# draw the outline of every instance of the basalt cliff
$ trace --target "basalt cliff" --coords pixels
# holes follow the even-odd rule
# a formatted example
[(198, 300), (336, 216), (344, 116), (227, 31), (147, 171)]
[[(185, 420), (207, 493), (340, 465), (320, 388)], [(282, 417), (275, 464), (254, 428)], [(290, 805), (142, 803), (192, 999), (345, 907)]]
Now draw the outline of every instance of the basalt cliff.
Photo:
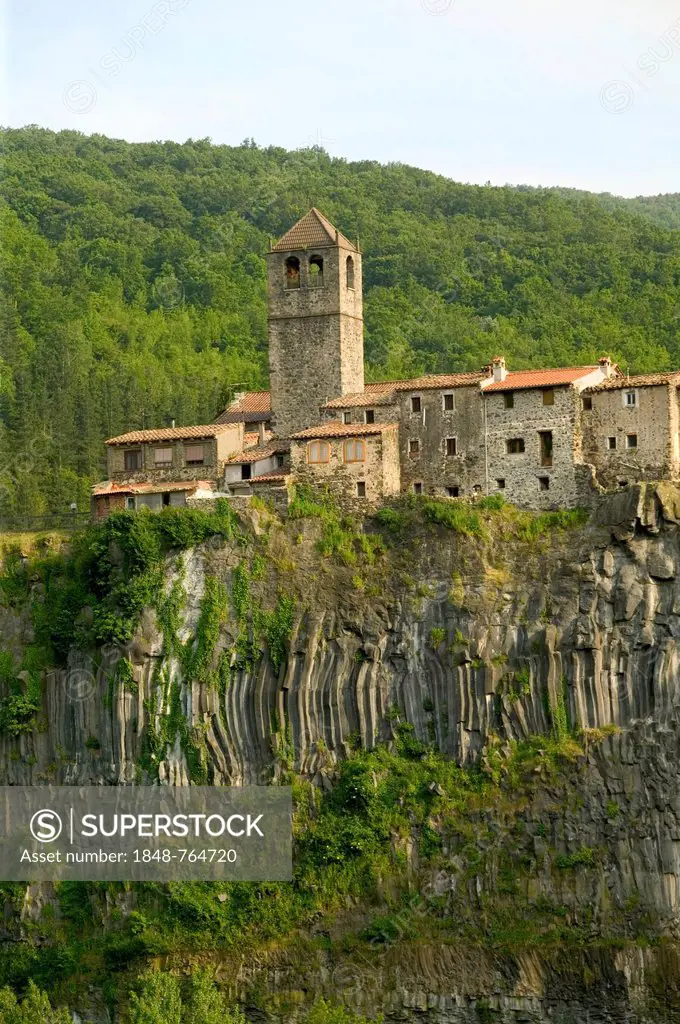
[[(282, 522), (263, 507), (242, 512), (233, 538), (216, 537), (167, 555), (160, 599), (144, 608), (131, 641), (71, 647), (64, 665), (43, 672), (40, 703), (30, 727), (5, 728), (0, 737), (0, 784), (274, 784), (296, 777), (313, 805), (335, 790), (341, 765), (362, 751), (406, 752), (424, 764), (437, 751), (487, 787), (467, 803), (456, 831), (446, 827), (446, 785), (429, 783), (427, 823), (390, 838), (396, 869), (382, 871), (370, 899), (348, 894), (326, 912), (317, 910), (283, 937), (222, 950), (162, 949), (162, 963), (185, 969), (195, 955), (212, 965), (253, 1022), (301, 1021), (315, 992), (388, 1022), (487, 1023), (680, 1020), (680, 490), (661, 485), (632, 488), (607, 498), (586, 522), (517, 518), (504, 509), (482, 509), (461, 525), (407, 510), (351, 527), (308, 514)], [(59, 943), (58, 932), (43, 925), (45, 914), (59, 917), (59, 899), (49, 886), (31, 886), (4, 916), (5, 947)], [(17, 665), (36, 635), (28, 604), (6, 601), (0, 613), (1, 644)], [(91, 897), (95, 922), (110, 933), (139, 908), (135, 889)], [(86, 991), (73, 992), (71, 1004), (82, 1020), (116, 1020), (94, 978)], [(44, 601), (42, 578), (28, 580), (32, 608)]]

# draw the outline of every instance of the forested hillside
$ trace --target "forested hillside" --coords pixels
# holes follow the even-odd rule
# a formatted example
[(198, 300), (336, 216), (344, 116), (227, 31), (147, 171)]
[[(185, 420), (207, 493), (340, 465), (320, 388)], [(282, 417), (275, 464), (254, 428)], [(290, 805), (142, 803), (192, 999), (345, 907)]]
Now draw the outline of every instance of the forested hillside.
[(516, 367), (589, 361), (607, 351), (632, 371), (680, 366), (680, 237), (677, 233), (677, 197), (624, 201), (563, 191), (465, 186), (411, 167), (339, 160), (315, 149), (290, 153), (278, 148), (212, 146), (208, 140), (143, 144), (29, 128), (4, 131), (2, 235), (3, 289), (0, 341), (0, 514), (63, 511), (74, 498), (86, 510), (89, 483), (103, 474), (103, 438), (128, 428), (212, 420), (235, 389), (267, 385), (265, 254), (270, 236), (280, 236), (310, 205), (317, 205), (350, 238), (358, 237), (365, 253), (366, 355), (372, 378), (478, 367), (499, 351)]

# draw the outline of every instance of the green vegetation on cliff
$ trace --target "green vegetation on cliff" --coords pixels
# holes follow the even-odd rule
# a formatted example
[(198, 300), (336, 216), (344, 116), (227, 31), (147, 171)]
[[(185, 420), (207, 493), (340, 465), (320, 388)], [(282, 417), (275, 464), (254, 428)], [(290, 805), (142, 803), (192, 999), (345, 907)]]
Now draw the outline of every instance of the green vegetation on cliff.
[(214, 146), (207, 140), (137, 144), (69, 131), (57, 133), (31, 127), (4, 131), (0, 353), (0, 514), (66, 511), (72, 499), (87, 509), (89, 482), (103, 475), (103, 439), (133, 427), (211, 421), (235, 389), (267, 386), (265, 253), (270, 236), (279, 236), (312, 205), (320, 207), (349, 237), (359, 237), (365, 256), (366, 357), (371, 378), (477, 368), (502, 350), (513, 367), (587, 362), (608, 351), (632, 372), (680, 366), (677, 306), (680, 260), (676, 197), (624, 202), (577, 192), (468, 186), (405, 165), (337, 160), (318, 150)]

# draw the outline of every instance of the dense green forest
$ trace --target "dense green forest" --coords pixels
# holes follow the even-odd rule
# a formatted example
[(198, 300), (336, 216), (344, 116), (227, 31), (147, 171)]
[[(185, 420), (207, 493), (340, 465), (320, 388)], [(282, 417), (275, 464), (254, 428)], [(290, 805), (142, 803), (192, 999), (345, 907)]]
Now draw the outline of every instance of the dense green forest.
[(212, 420), (236, 389), (267, 385), (265, 253), (270, 236), (278, 236), (314, 204), (351, 238), (358, 237), (365, 254), (366, 356), (372, 379), (477, 367), (502, 351), (513, 367), (590, 361), (607, 351), (631, 371), (680, 366), (680, 234), (680, 198), (671, 196), (626, 201), (565, 190), (462, 185), (412, 167), (335, 159), (320, 149), (291, 152), (246, 141), (240, 147), (214, 146), (207, 140), (140, 144), (31, 127), (3, 131), (2, 204), (2, 308), (0, 336), (0, 515), (65, 510), (74, 499), (86, 510), (90, 483), (103, 475), (103, 439), (127, 428)]

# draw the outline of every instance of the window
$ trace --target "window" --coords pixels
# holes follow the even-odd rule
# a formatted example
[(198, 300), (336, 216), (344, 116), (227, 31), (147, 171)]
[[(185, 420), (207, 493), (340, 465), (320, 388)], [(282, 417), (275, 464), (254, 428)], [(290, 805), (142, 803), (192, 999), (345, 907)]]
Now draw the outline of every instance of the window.
[(637, 391), (625, 391), (624, 394), (624, 405), (629, 408), (633, 408), (637, 406)]
[(142, 451), (138, 449), (136, 450), (128, 450), (124, 452), (124, 462), (125, 470), (130, 471), (137, 471), (142, 469)]
[(582, 397), (582, 406), (584, 411), (591, 411), (593, 406), (592, 403), (592, 396), (587, 395)]
[(411, 412), (416, 414), (422, 412), (422, 404), (420, 396), (411, 396)]
[(414, 458), (420, 454), (420, 440), (416, 439), (411, 439), (408, 446), (409, 456)]
[(343, 411), (343, 417), (342, 422), (345, 424), (350, 424), (351, 422), (351, 414), (349, 411), (345, 411), (344, 413)]
[(323, 258), (317, 255), (313, 255), (309, 261), (309, 286), (312, 288), (316, 288), (323, 287), (324, 282), (323, 269)]
[(154, 463), (156, 466), (165, 465), (171, 465), (173, 460), (173, 448), (156, 448), (154, 451)]
[(459, 497), (460, 493), (460, 488), (457, 486), (450, 486), (446, 488), (447, 496), (451, 498), (455, 498)]
[(540, 457), (541, 465), (548, 467), (553, 466), (553, 435), (551, 431), (539, 431)]
[(300, 288), (300, 262), (298, 258), (291, 256), (286, 259), (285, 264), (285, 286), (288, 290)]
[(500, 478), (496, 480), (496, 485), (497, 489), (502, 490), (506, 489), (506, 482), (504, 478)]
[(550, 477), (539, 477), (539, 483), (541, 491), (548, 491), (550, 488)]
[(126, 509), (129, 510), (134, 510), (135, 508), (135, 498), (133, 497), (127, 497), (126, 500)]
[(423, 492), (423, 485), (421, 482), (417, 482), (413, 484), (413, 490), (415, 494), (421, 495)]
[(170, 505), (171, 501), (171, 497), (170, 493), (163, 493), (162, 496), (162, 505), (166, 507)]
[(354, 261), (352, 256), (348, 256), (346, 262), (346, 284), (348, 289), (354, 289)]
[(252, 465), (249, 463), (244, 463), (241, 467), (241, 480), (246, 481), (250, 480), (252, 476)]
[(457, 439), (454, 437), (446, 438), (446, 456), (457, 456)]
[(357, 481), (357, 497), (362, 498), (366, 498), (366, 485), (364, 481)]
[(276, 464), (277, 468), (282, 468), (284, 465), (284, 457), (281, 453), (276, 456)]
[(199, 465), (204, 463), (204, 445), (193, 445), (186, 447), (186, 460), (187, 464)]
[(628, 434), (626, 440), (626, 447), (629, 449), (636, 449), (638, 446), (638, 438), (637, 434)]
[(364, 417), (364, 422), (367, 424), (375, 424), (375, 414), (374, 410), (365, 410)]
[(514, 392), (508, 392), (504, 394), (504, 405), (506, 409), (514, 409)]
[(607, 438), (607, 446), (608, 450), (612, 451), (616, 450), (617, 446), (617, 439), (614, 435)]
[(328, 463), (330, 459), (330, 449), (327, 442), (319, 441), (313, 441), (308, 445), (307, 454), (307, 459), (310, 464)]
[(620, 479), (619, 481), (618, 479), (618, 484), (619, 488), (623, 489), (627, 487), (628, 485), (628, 480), (626, 479)]
[(547, 388), (542, 391), (542, 404), (545, 406), (553, 406), (555, 401), (553, 388)]
[(365, 441), (357, 439), (351, 439), (344, 442), (344, 460), (346, 463), (359, 462), (364, 462), (366, 457), (365, 450)]
[(525, 442), (523, 438), (513, 438), (506, 441), (506, 450), (507, 454), (520, 454), (525, 452)]
[(454, 393), (444, 394), (443, 399), (443, 407), (444, 411), (454, 411)]

